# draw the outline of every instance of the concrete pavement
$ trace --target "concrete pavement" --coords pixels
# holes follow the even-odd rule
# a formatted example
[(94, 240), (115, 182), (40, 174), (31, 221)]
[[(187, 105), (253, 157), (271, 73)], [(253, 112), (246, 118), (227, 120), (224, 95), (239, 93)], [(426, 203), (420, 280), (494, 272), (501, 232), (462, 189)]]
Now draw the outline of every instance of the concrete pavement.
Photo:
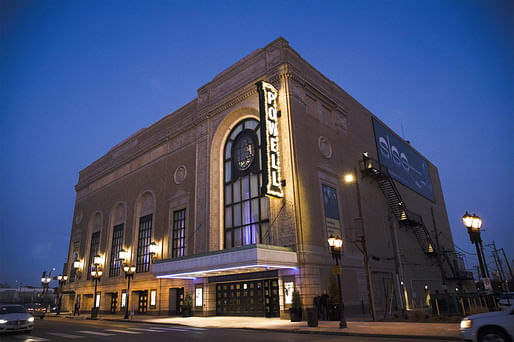
[[(181, 325), (202, 328), (221, 328), (267, 330), (311, 334), (342, 335), (370, 337), (409, 338), (451, 340), (459, 340), (459, 323), (431, 323), (407, 322), (390, 322), (348, 321), (348, 328), (339, 329), (339, 321), (320, 321), (318, 327), (308, 327), (306, 321), (296, 322), (275, 318), (220, 316), (208, 317), (169, 317), (136, 315), (130, 320), (134, 322), (160, 324)], [(116, 321), (127, 321), (120, 315), (103, 314), (99, 315), (98, 319)], [(78, 318), (68, 314), (61, 314), (61, 318), (88, 319), (89, 315), (81, 314)]]

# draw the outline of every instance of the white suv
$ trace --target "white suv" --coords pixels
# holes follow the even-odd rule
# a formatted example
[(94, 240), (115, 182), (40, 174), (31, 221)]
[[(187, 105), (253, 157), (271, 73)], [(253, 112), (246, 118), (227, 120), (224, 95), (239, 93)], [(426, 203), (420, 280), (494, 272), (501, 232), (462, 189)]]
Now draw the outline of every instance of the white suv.
[(460, 335), (465, 340), (482, 342), (491, 341), (497, 341), (512, 342), (514, 338), (514, 307), (511, 306), (505, 310), (474, 315), (466, 317), (460, 322)]

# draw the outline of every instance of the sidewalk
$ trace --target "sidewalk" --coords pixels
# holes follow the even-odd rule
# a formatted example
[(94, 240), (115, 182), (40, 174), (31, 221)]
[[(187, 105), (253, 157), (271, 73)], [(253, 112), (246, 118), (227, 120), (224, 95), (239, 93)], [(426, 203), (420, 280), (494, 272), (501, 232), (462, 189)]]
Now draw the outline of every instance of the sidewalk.
[[(407, 322), (387, 322), (347, 321), (348, 329), (339, 329), (339, 321), (320, 321), (318, 327), (308, 327), (306, 321), (298, 322), (292, 322), (275, 318), (247, 317), (223, 317), (219, 316), (207, 317), (166, 317), (137, 315), (131, 320), (125, 320), (122, 315), (103, 314), (97, 318), (103, 320), (158, 324), (181, 325), (200, 328), (221, 328), (266, 330), (295, 333), (316, 334), (358, 336), (369, 337), (410, 338), (452, 340), (460, 340), (459, 333), (459, 323), (429, 323)], [(88, 315), (82, 314), (78, 317), (74, 317), (70, 314), (61, 314), (61, 318), (88, 319)]]

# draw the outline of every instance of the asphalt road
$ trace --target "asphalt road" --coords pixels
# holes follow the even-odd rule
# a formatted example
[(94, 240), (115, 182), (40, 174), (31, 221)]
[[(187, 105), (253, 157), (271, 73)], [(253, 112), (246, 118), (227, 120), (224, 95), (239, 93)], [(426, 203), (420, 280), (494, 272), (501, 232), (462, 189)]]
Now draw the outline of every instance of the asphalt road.
[(52, 319), (36, 320), (33, 332), (29, 334), (8, 334), (0, 335), (0, 341), (4, 342), (73, 341), (114, 341), (125, 342), (146, 341), (157, 342), (164, 341), (168, 342), (175, 341), (179, 342), (188, 341), (231, 342), (243, 341), (248, 342), (256, 342), (261, 341), (272, 342), (276, 341), (285, 342), (321, 341), (325, 342), (368, 342), (377, 341), (390, 342), (439, 341), (436, 339), (432, 340), (385, 338), (350, 336), (342, 336), (290, 333), (237, 329), (209, 329), (172, 325), (164, 325), (96, 320), (74, 320), (62, 318), (58, 319)]

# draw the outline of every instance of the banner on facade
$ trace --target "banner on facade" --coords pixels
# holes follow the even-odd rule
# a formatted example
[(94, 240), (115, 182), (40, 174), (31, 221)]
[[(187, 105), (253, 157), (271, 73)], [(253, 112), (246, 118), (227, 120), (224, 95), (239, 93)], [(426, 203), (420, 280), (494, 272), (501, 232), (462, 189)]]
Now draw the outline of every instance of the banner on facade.
[(336, 189), (322, 183), (323, 200), (325, 212), (325, 220), (326, 224), (327, 236), (341, 237), (342, 239), (339, 209)]
[(420, 155), (411, 147), (387, 128), (373, 118), (373, 124), (380, 165), (387, 168), (392, 178), (413, 190), (419, 194), (433, 201), (434, 201), (433, 190), (428, 165), (425, 159)]

